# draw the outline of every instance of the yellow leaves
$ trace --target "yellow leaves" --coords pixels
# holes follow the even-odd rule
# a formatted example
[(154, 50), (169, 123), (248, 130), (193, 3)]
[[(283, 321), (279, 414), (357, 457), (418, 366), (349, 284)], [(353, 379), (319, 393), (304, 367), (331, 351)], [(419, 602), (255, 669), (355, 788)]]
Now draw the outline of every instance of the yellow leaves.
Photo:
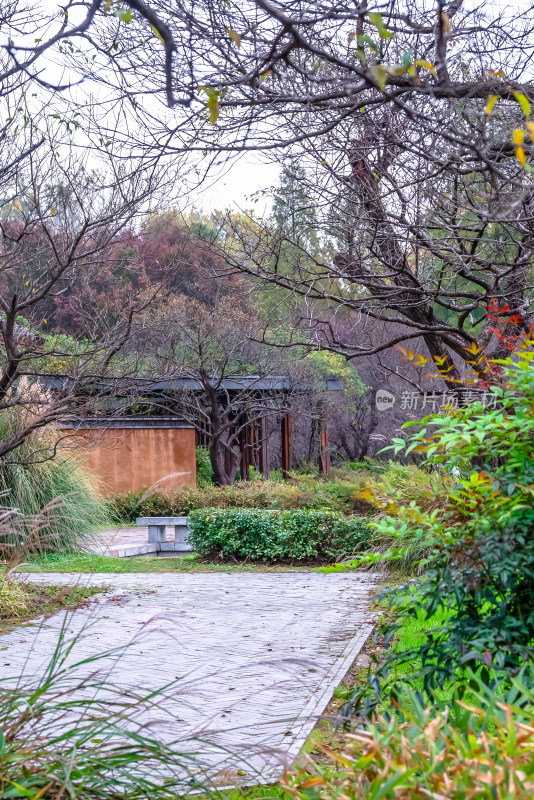
[(523, 111), (524, 115), (528, 118), (531, 112), (531, 107), (530, 103), (528, 99), (524, 94), (514, 90), (513, 94), (520, 106)]
[(21, 211), (22, 211), (22, 206), (19, 199), (17, 198), (15, 198), (14, 202), (13, 200), (13, 205), (16, 210)]
[(420, 354), (417, 354), (414, 363), (415, 366), (420, 367), (424, 366), (427, 362), (428, 364), (429, 358), (424, 357)]
[(379, 35), (382, 39), (387, 39), (391, 38), (395, 35), (387, 30), (384, 25), (381, 14), (376, 12), (372, 12), (368, 14), (371, 24), (377, 28)]
[(347, 768), (349, 768), (352, 766), (352, 762), (350, 761), (339, 752), (316, 740), (312, 740), (314, 747), (318, 749), (333, 760), (338, 763)]
[(325, 781), (324, 777), (318, 776), (317, 777), (311, 778), (298, 785), (300, 789), (308, 788), (319, 784), (323, 784)]
[(403, 360), (408, 360), (413, 361), (415, 357), (415, 355), (413, 351), (409, 349), (407, 350), (401, 346), (399, 345), (395, 345), (396, 349), (397, 349), (403, 354), (402, 359)]
[(493, 109), (495, 105), (495, 104), (499, 98), (499, 96), (495, 94), (491, 94), (489, 98), (486, 107), (486, 113), (488, 116), (491, 115)]
[(433, 77), (437, 78), (437, 74), (435, 68), (432, 63), (426, 60), (422, 59), (417, 59), (413, 62), (415, 66), (423, 67), (432, 73)]
[(215, 124), (220, 113), (220, 99), (222, 99), (226, 93), (226, 91), (219, 92), (210, 87), (204, 86), (198, 87), (207, 94), (208, 98), (206, 106), (209, 111), (209, 119), (212, 124)]
[[(512, 139), (515, 149), (515, 155), (521, 165), (526, 171), (530, 172), (532, 168), (527, 162), (526, 152), (523, 146), (525, 137), (525, 129), (518, 129), (513, 130)], [(526, 95), (518, 91), (514, 90), (513, 94), (520, 106), (526, 118), (526, 126), (530, 137), (534, 142), (534, 123), (528, 120), (531, 113), (531, 104)]]
[(469, 353), (473, 355), (477, 355), (479, 353), (483, 350), (483, 347), (476, 344), (476, 342), (472, 342), (469, 346), (470, 347), (464, 347), (463, 349), (467, 351)]
[(159, 31), (154, 25), (150, 24), (150, 27), (152, 31), (156, 36), (158, 38), (162, 45), (165, 45), (164, 39)]
[(370, 72), (373, 78), (381, 92), (384, 92), (385, 87), (388, 73), (384, 67), (380, 65), (375, 65), (371, 67)]
[(448, 358), (448, 354), (446, 354), (442, 356), (433, 356), (434, 361), (435, 361), (438, 366), (443, 366), (445, 362)]
[(114, 16), (115, 16), (122, 21), (126, 23), (130, 22), (132, 17), (132, 13), (130, 8), (124, 8), (118, 5), (113, 11)]
[(226, 33), (227, 33), (238, 49), (240, 47), (242, 38), (241, 35), (234, 30), (233, 29), (225, 28)]
[[(412, 51), (408, 50), (404, 55), (402, 63), (397, 66), (385, 66), (381, 64), (375, 64), (370, 67), (369, 71), (374, 81), (382, 93), (385, 88), (388, 76), (401, 76), (407, 73), (418, 83), (417, 67), (428, 70), (434, 78), (437, 78), (437, 73), (435, 67), (430, 61), (423, 59), (415, 59), (412, 63), (411, 59)], [(373, 49), (376, 47), (369, 37), (358, 37), (358, 41), (365, 39)], [(363, 51), (357, 51), (363, 55)]]
[(355, 494), (355, 498), (365, 500), (371, 503), (376, 500), (376, 496), (372, 490), (368, 486), (366, 488)]
[(410, 361), (417, 367), (421, 367), (428, 363), (429, 359), (425, 357), (421, 354), (416, 354), (410, 349), (406, 350), (406, 349), (399, 345), (395, 345), (395, 348), (399, 350), (402, 354), (402, 360), (406, 360)]
[(516, 157), (522, 166), (525, 166), (527, 161), (525, 151), (523, 146), (525, 133), (524, 129), (515, 129), (512, 136), (512, 141), (515, 147), (515, 153)]
[(53, 215), (54, 215), (54, 214), (56, 210), (56, 209), (54, 206), (52, 209), (51, 207), (50, 214)]

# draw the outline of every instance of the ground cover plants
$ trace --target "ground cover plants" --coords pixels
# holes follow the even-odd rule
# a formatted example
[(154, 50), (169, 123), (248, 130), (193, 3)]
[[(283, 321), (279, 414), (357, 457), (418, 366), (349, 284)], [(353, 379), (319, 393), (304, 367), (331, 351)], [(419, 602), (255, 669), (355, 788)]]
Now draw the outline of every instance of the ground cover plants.
[(46, 586), (33, 583), (11, 580), (4, 580), (0, 585), (0, 634), (14, 626), (41, 616), (47, 616), (62, 610), (73, 610), (84, 605), (88, 599), (103, 591), (101, 587), (69, 586)]
[(117, 521), (126, 524), (133, 522), (137, 516), (169, 516), (189, 514), (193, 510), (212, 507), (223, 508), (265, 508), (278, 509), (301, 508), (316, 510), (329, 510), (346, 514), (367, 514), (373, 505), (364, 497), (358, 496), (367, 488), (380, 490), (385, 493), (393, 490), (402, 492), (407, 502), (414, 498), (426, 508), (435, 506), (449, 484), (449, 476), (441, 472), (424, 471), (415, 465), (404, 465), (391, 461), (347, 464), (332, 470), (330, 479), (319, 479), (316, 473), (303, 474), (296, 471), (290, 474), (291, 481), (278, 480), (239, 482), (231, 486), (217, 486), (204, 482), (197, 487), (184, 487), (168, 491), (147, 489), (114, 494), (111, 499), (111, 505)]

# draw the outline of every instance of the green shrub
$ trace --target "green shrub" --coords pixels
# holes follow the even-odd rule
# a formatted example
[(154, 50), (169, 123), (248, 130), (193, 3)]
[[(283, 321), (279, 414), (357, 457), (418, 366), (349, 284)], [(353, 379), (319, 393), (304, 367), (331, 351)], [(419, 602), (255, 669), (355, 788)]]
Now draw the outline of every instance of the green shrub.
[(212, 466), (210, 461), (208, 449), (202, 445), (195, 448), (197, 486), (201, 487), (213, 485), (213, 473)]
[(192, 512), (189, 517), (190, 536), (189, 541), (195, 551), (203, 555), (259, 561), (288, 560), (334, 560), (366, 544), (371, 531), (360, 517), (345, 517), (330, 511), (312, 511), (308, 510), (272, 511), (256, 509), (247, 510), (210, 508)]
[(396, 452), (426, 452), (427, 463), (457, 474), (456, 485), (447, 494), (441, 507), (429, 512), (414, 502), (403, 505), (389, 497), (367, 493), (367, 498), (388, 515), (372, 523), (378, 535), (391, 538), (388, 558), (404, 557), (406, 550), (416, 544), (425, 548), (424, 575), (384, 595), (402, 616), (417, 615), (422, 609), (428, 618), (441, 609), (447, 618), (440, 628), (430, 629), (419, 647), (395, 654), (393, 660), (408, 663), (421, 658), (425, 689), (430, 693), (467, 667), (481, 671), (489, 667), (514, 675), (532, 656), (534, 641), (534, 446), (534, 351), (520, 353), (516, 364), (510, 359), (504, 363), (500, 386), (491, 388), (495, 407), (488, 408), (479, 403), (453, 411), (444, 416), (432, 415), (422, 420), (422, 429), (407, 441), (396, 440)]
[(362, 726), (344, 741), (342, 753), (315, 743), (326, 758), (309, 762), (311, 770), (293, 774), (282, 784), (299, 800), (370, 800), (377, 797), (386, 800), (427, 800), (431, 798), (453, 800), (472, 798), (479, 800), (530, 800), (534, 795), (534, 694), (528, 684), (516, 680), (510, 692), (486, 688), (479, 684), (469, 703), (464, 705), (456, 698), (448, 708), (437, 710), (426, 706), (415, 692), (404, 692), (396, 699), (396, 706)]

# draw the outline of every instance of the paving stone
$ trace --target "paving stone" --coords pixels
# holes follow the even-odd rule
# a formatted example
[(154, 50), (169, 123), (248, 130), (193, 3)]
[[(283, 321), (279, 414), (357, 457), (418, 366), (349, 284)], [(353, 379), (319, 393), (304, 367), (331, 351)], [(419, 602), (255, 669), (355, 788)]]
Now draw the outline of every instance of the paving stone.
[[(374, 617), (368, 606), (376, 581), (368, 574), (346, 573), (198, 574), (96, 574), (90, 575), (32, 574), (24, 578), (41, 583), (105, 585), (111, 590), (68, 617), (67, 637), (80, 636), (71, 657), (76, 660), (124, 645), (121, 655), (104, 659), (100, 668), (109, 670), (113, 682), (127, 689), (148, 690), (174, 682), (165, 693), (164, 713), (146, 721), (153, 737), (173, 742), (179, 736), (185, 747), (194, 744), (212, 773), (234, 784), (240, 772), (242, 781), (270, 780), (279, 775), (283, 766), (294, 760), (312, 728), (371, 632)], [(56, 645), (65, 614), (59, 613), (31, 627), (22, 627), (0, 637), (2, 677), (39, 674)]]

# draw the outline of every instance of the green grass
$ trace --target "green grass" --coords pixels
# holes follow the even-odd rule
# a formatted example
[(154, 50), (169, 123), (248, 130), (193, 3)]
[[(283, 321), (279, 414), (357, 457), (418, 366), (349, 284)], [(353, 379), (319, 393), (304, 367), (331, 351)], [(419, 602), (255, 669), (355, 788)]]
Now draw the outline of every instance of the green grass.
[(294, 567), (282, 565), (259, 565), (247, 563), (227, 563), (219, 564), (207, 562), (195, 555), (176, 557), (140, 557), (122, 558), (90, 554), (66, 553), (49, 553), (33, 557), (17, 567), (19, 572), (89, 573), (115, 573), (210, 572), (230, 573), (235, 572), (251, 572), (274, 573), (294, 571), (303, 571), (303, 567)]
[[(292, 796), (277, 785), (258, 785), (256, 786), (226, 790), (221, 790), (215, 793), (210, 793), (211, 800), (261, 800), (265, 798), (269, 800), (276, 798), (282, 800), (291, 800)], [(200, 799), (205, 800), (205, 798)]]
[[(446, 622), (451, 613), (441, 609), (427, 620), (422, 610), (416, 617), (409, 617), (404, 619), (394, 638), (392, 645), (393, 649), (398, 652), (414, 649), (416, 650), (424, 643), (426, 632), (433, 628), (438, 628)], [(402, 680), (404, 676), (409, 677), (411, 688), (420, 692), (423, 688), (423, 678), (411, 679), (411, 677), (420, 671), (422, 666), (421, 658), (415, 658), (411, 661), (406, 663), (393, 665), (390, 678)], [(453, 698), (453, 689), (446, 687), (442, 689), (438, 689), (435, 693), (436, 699), (447, 702)], [(366, 677), (366, 670), (360, 677), (363, 683)], [(390, 614), (385, 614), (384, 621), (388, 618)]]

